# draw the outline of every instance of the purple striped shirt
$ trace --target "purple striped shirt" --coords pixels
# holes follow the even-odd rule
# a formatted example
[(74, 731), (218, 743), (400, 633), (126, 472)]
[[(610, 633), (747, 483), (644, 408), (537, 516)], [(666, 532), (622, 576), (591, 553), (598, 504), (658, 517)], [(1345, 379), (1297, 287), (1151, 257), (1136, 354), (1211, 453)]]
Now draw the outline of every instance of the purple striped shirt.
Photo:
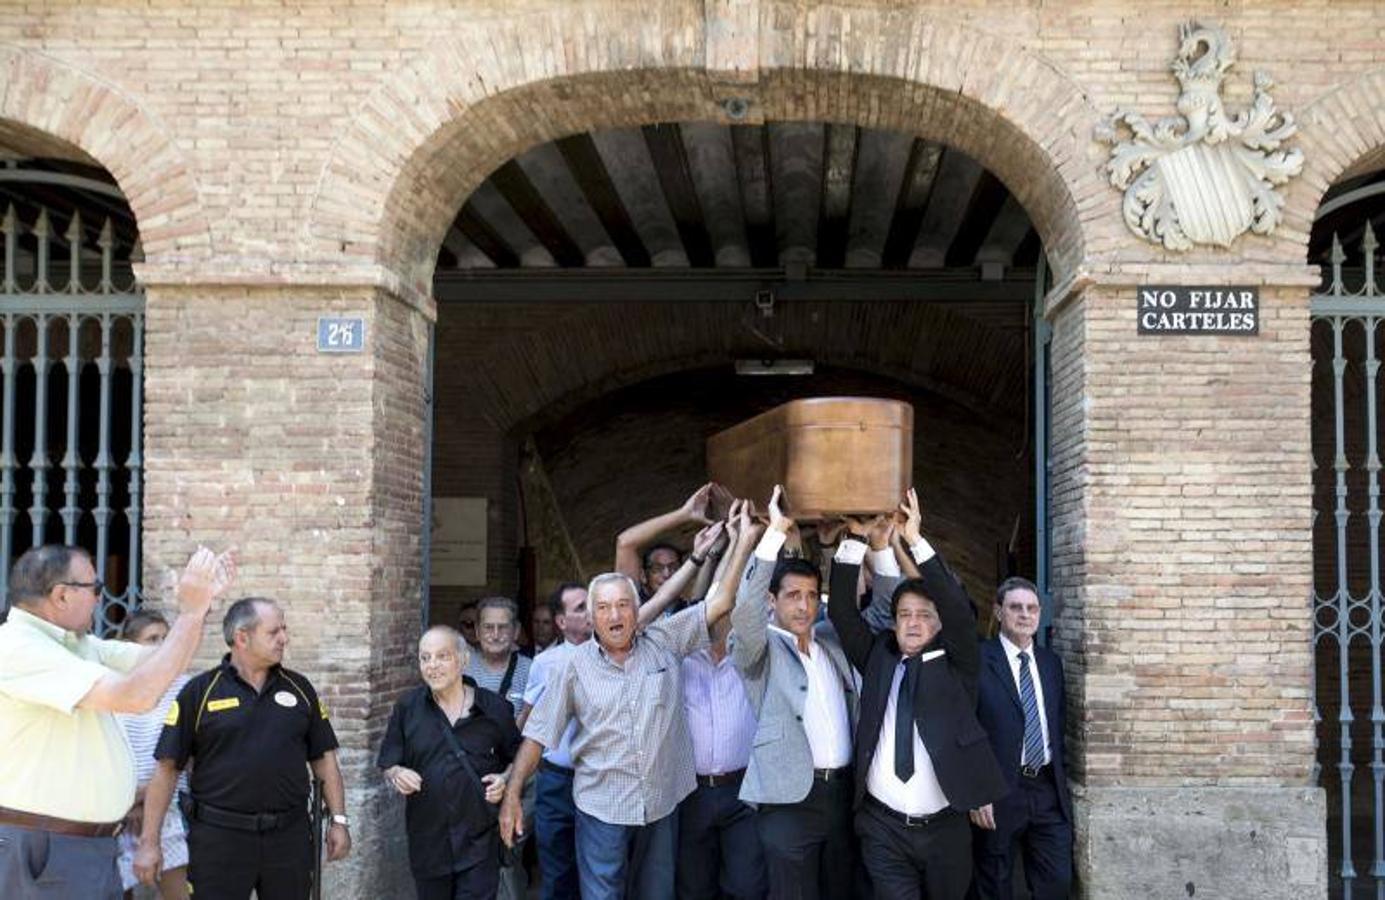
[(695, 770), (700, 775), (721, 774), (747, 768), (757, 723), (755, 716), (746, 696), (741, 678), (728, 654), (716, 665), (707, 650), (702, 649), (684, 658), (682, 665), (682, 695), (686, 719), (692, 740)]

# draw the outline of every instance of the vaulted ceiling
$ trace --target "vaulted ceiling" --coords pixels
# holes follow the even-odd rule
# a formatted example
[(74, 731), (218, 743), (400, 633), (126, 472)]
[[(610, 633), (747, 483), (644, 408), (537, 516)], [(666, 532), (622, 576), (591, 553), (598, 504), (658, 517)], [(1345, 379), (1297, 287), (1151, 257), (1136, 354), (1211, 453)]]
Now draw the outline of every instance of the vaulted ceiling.
[(968, 267), (995, 281), (1013, 267), (1033, 267), (1040, 243), (1026, 213), (1002, 183), (967, 155), (945, 146), (898, 133), (837, 124), (803, 123), (732, 126), (708, 123), (670, 123), (574, 135), (533, 148), (494, 171), (463, 205), (439, 255), (439, 273), (455, 269), (623, 268), (709, 269), (774, 268), (796, 265), (819, 269), (932, 270)]

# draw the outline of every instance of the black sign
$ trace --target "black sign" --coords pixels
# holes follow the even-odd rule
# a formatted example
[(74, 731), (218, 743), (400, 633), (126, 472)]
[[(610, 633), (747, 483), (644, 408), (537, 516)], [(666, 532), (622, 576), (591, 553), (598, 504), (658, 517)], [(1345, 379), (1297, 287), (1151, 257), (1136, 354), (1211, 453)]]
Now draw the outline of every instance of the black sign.
[(1201, 334), (1258, 335), (1258, 313), (1259, 305), (1258, 286), (1152, 286), (1137, 288), (1138, 334)]

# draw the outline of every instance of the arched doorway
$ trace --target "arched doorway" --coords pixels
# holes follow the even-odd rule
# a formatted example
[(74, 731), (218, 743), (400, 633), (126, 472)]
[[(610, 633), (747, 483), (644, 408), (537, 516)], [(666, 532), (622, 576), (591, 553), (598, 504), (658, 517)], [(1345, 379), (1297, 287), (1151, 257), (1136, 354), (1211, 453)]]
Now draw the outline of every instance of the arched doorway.
[(12, 562), (29, 547), (46, 543), (77, 545), (90, 551), (105, 589), (92, 626), (97, 634), (108, 635), (143, 598), (142, 560), (144, 296), (135, 279), (132, 265), (143, 258), (134, 214), (112, 176), (75, 148), (11, 123), (0, 127), (0, 233), (4, 241), (0, 266), (0, 492), (0, 596)]
[[(1032, 305), (1041, 271), (1039, 237), (1022, 205), (998, 178), (961, 150), (903, 133), (836, 123), (671, 123), (574, 135), (532, 148), (496, 169), (467, 200), (443, 239), (432, 291), (439, 306), (432, 394), (436, 398), (431, 493), (449, 517), (483, 507), (485, 518), (470, 525), (486, 556), (466, 576), (452, 564), (436, 565), (428, 610), (432, 621), (452, 622), (462, 601), (492, 593), (520, 594), (525, 607), (556, 583), (608, 569), (617, 531), (676, 506), (706, 477), (702, 442), (711, 433), (794, 397), (869, 394), (907, 399), (917, 408), (916, 473), (938, 540), (980, 598), (1008, 573), (1037, 573), (1035, 481), (1034, 398), (1043, 394)], [(460, 524), (429, 517), (450, 533), (433, 558), (457, 561)]]

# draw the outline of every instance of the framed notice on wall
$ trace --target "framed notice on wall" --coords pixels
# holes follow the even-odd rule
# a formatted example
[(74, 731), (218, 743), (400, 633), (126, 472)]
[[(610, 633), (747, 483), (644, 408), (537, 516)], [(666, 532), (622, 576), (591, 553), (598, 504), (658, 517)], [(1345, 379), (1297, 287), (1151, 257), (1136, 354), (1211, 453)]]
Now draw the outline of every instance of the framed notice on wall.
[(435, 586), (484, 586), (487, 582), (487, 499), (483, 497), (433, 497), (432, 504), (430, 571), (430, 583)]

